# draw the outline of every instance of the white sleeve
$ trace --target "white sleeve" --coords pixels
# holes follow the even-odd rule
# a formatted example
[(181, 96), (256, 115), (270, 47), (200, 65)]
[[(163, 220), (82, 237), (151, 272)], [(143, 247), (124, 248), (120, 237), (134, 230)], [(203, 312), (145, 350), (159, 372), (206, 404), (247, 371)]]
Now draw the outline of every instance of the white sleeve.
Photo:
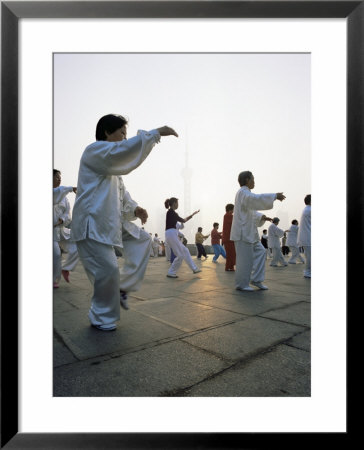
[(125, 191), (123, 199), (123, 216), (127, 221), (131, 221), (136, 219), (136, 217), (134, 213), (135, 209), (138, 205), (131, 197), (128, 191)]
[(56, 204), (61, 202), (64, 197), (66, 197), (67, 194), (73, 191), (73, 187), (69, 186), (60, 186), (56, 188), (53, 188), (53, 203)]
[(156, 129), (149, 132), (139, 130), (137, 136), (126, 140), (116, 142), (98, 141), (87, 148), (84, 155), (84, 163), (97, 173), (104, 175), (124, 175), (129, 173), (139, 166), (147, 157), (156, 143), (160, 141), (160, 134)]
[(273, 208), (273, 204), (276, 199), (276, 194), (255, 194), (251, 192), (247, 192), (245, 191), (243, 199), (242, 206), (244, 206), (248, 209), (253, 210), (268, 210)]

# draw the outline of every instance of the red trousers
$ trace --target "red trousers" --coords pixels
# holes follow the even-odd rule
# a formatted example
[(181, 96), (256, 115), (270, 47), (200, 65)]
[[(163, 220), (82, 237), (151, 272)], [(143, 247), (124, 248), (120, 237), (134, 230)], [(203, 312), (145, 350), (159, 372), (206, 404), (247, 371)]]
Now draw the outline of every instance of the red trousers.
[(236, 257), (234, 241), (227, 241), (229, 242), (224, 242), (224, 246), (226, 253), (226, 259), (225, 270), (234, 270), (234, 267), (236, 263)]

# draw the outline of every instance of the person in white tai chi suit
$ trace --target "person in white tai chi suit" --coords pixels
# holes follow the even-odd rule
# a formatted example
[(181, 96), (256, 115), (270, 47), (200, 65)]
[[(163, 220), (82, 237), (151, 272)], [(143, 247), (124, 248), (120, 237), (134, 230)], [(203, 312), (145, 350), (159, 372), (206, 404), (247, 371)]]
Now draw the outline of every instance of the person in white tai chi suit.
[[(76, 187), (68, 186), (60, 186), (61, 180), (61, 172), (55, 168), (53, 171), (53, 288), (59, 288), (59, 282), (62, 274), (65, 280), (69, 283), (69, 272), (74, 270), (79, 260), (76, 244), (70, 240), (70, 229), (68, 227), (71, 222), (70, 204), (66, 196), (71, 192), (76, 193)], [(62, 252), (66, 253), (66, 258), (62, 265)]]
[[(139, 130), (136, 137), (126, 139), (127, 129), (127, 120), (121, 116), (110, 114), (100, 118), (96, 128), (96, 141), (86, 147), (81, 158), (78, 179), (77, 193), (73, 213), (73, 219), (71, 233), (71, 238), (76, 241), (79, 255), (88, 277), (93, 285), (93, 294), (88, 317), (92, 325), (101, 330), (108, 331), (116, 329), (116, 323), (120, 318), (120, 274), (114, 247), (119, 247), (123, 249), (123, 243), (121, 199), (122, 193), (119, 176), (128, 174), (143, 163), (161, 136), (178, 136), (174, 129), (165, 126), (148, 132)], [(136, 207), (134, 213), (144, 224), (147, 218), (147, 212), (142, 208)]]
[(299, 228), (298, 226), (298, 222), (296, 219), (292, 220), (290, 229), (285, 231), (288, 233), (287, 241), (287, 245), (292, 253), (291, 257), (288, 262), (288, 263), (292, 264), (296, 264), (297, 259), (300, 263), (304, 263), (305, 262), (299, 252), (299, 249), (297, 241)]
[(251, 284), (263, 290), (268, 289), (263, 283), (265, 276), (265, 269), (266, 251), (262, 244), (261, 244), (257, 227), (272, 219), (257, 211), (258, 209), (263, 210), (267, 210), (272, 209), (275, 200), (283, 201), (285, 197), (283, 193), (261, 194), (255, 194), (250, 191), (255, 188), (255, 181), (252, 172), (248, 171), (244, 171), (239, 174), (238, 181), (241, 186), (235, 197), (235, 202), (234, 213), (230, 237), (234, 241), (236, 252), (236, 271), (235, 275), (236, 289), (244, 291), (251, 291), (255, 290), (248, 284)]
[(306, 278), (311, 278), (311, 196), (310, 194), (305, 197), (304, 201), (306, 206), (303, 211), (300, 222), (300, 226), (298, 236), (298, 245), (304, 247), (304, 253), (306, 261), (305, 265), (304, 276)]
[(142, 224), (146, 223), (148, 215), (146, 210), (140, 207), (131, 197), (125, 186), (121, 176), (119, 178), (121, 219), (122, 241), (122, 248), (114, 247), (122, 253), (124, 262), (120, 272), (120, 304), (125, 310), (129, 309), (128, 302), (128, 293), (139, 289), (143, 280), (149, 259), (150, 251), (152, 244), (149, 234), (132, 222), (137, 219), (136, 210), (138, 214), (138, 217), (142, 217)]
[(154, 257), (158, 257), (159, 255), (159, 251), (160, 241), (156, 232), (155, 235), (153, 239), (152, 245), (153, 249), (153, 255)]
[(273, 258), (269, 266), (277, 267), (279, 263), (284, 266), (288, 265), (285, 260), (282, 253), (281, 249), (280, 240), (284, 235), (284, 230), (278, 227), (280, 220), (278, 217), (274, 217), (271, 224), (268, 229), (268, 244), (271, 249), (273, 254)]

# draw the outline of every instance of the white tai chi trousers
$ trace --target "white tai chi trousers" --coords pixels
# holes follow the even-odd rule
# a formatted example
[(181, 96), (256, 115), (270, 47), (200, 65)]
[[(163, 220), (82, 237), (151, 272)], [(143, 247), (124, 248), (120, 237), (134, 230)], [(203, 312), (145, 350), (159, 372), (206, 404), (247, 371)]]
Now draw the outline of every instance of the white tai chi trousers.
[(149, 234), (143, 230), (140, 230), (140, 235), (137, 239), (127, 232), (123, 230), (122, 235), (123, 248), (122, 253), (124, 261), (123, 267), (120, 270), (120, 289), (126, 292), (136, 291), (139, 289), (144, 277), (147, 266), (149, 261), (150, 249), (152, 245)]
[(181, 265), (183, 260), (184, 260), (191, 269), (193, 271), (197, 270), (198, 268), (192, 259), (189, 251), (187, 247), (182, 244), (178, 237), (178, 230), (173, 228), (166, 230), (165, 235), (165, 240), (167, 244), (173, 251), (176, 256), (168, 271), (168, 275), (175, 275)]
[(259, 282), (263, 282), (265, 277), (265, 272), (266, 250), (263, 246), (260, 241), (253, 243), (248, 243), (241, 240), (234, 241), (236, 253), (236, 267), (235, 278), (236, 288), (242, 289), (249, 286), (250, 281)]
[(169, 246), (167, 242), (163, 243), (165, 244), (165, 248), (166, 260), (169, 261), (171, 260), (171, 251)]
[(113, 324), (120, 319), (120, 275), (117, 260), (113, 246), (101, 243), (88, 238), (77, 242), (78, 253), (87, 275), (93, 286), (94, 290), (91, 301), (91, 305), (88, 316), (92, 325), (102, 325)]
[(303, 263), (305, 262), (301, 255), (300, 256), (299, 248), (296, 246), (289, 246), (290, 249), (292, 253), (291, 257), (288, 262), (288, 263), (295, 264), (297, 259), (301, 262)]
[(272, 260), (270, 264), (272, 266), (278, 265), (278, 263), (281, 263), (283, 265), (287, 265), (287, 264), (283, 256), (281, 249), (278, 247), (274, 247), (272, 248), (273, 256)]
[[(53, 241), (53, 283), (59, 283), (61, 276), (61, 271), (64, 270), (70, 271), (74, 270), (79, 260), (76, 243), (69, 240), (61, 240), (59, 241)], [(67, 255), (62, 267), (62, 251), (66, 253)]]
[(304, 276), (306, 277), (310, 277), (311, 279), (311, 246), (304, 246), (304, 253), (306, 261), (305, 265)]

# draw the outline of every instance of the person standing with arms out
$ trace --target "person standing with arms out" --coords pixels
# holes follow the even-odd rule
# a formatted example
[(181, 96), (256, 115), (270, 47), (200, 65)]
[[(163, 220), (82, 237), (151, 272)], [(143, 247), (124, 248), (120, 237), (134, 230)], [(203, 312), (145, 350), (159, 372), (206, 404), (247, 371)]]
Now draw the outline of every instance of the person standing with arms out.
[[(79, 260), (76, 244), (70, 240), (70, 231), (67, 227), (71, 222), (71, 218), (70, 205), (66, 195), (71, 192), (77, 193), (76, 187), (66, 186), (61, 186), (61, 172), (55, 168), (53, 171), (53, 254), (53, 288), (59, 288), (59, 282), (62, 274), (67, 283), (69, 280), (69, 272), (74, 270)], [(62, 251), (66, 253), (67, 257), (62, 266)]]
[(183, 245), (178, 236), (177, 222), (184, 224), (200, 211), (198, 210), (193, 213), (185, 219), (178, 216), (175, 209), (178, 209), (178, 198), (172, 197), (165, 201), (165, 206), (168, 210), (166, 216), (166, 224), (165, 241), (174, 253), (175, 257), (167, 273), (167, 277), (172, 278), (178, 278), (177, 274), (176, 274), (181, 265), (183, 260), (184, 260), (194, 273), (198, 273), (202, 271), (195, 264), (192, 259), (189, 251), (187, 247)]
[(222, 232), (218, 232), (219, 225), (217, 222), (213, 223), (213, 228), (211, 232), (211, 244), (213, 247), (215, 255), (214, 256), (212, 262), (217, 264), (217, 260), (221, 254), (226, 260), (226, 254), (224, 249), (221, 244), (220, 246), (220, 241), (222, 237)]
[(284, 266), (288, 265), (285, 260), (282, 253), (281, 249), (280, 240), (284, 235), (284, 231), (278, 227), (280, 220), (278, 217), (274, 217), (271, 224), (268, 229), (268, 244), (271, 249), (272, 247), (273, 255), (273, 259), (269, 266), (277, 267), (279, 263)]
[[(93, 294), (88, 316), (92, 325), (100, 330), (109, 331), (116, 329), (116, 323), (120, 318), (120, 274), (114, 247), (123, 247), (121, 220), (121, 193), (119, 176), (127, 174), (137, 168), (148, 156), (153, 148), (160, 140), (161, 136), (179, 136), (172, 128), (165, 126), (148, 132), (140, 130), (135, 137), (126, 140), (127, 128), (127, 120), (120, 115), (108, 114), (99, 120), (96, 127), (96, 141), (86, 147), (81, 158), (78, 179), (77, 194), (73, 212), (71, 238), (76, 241), (79, 255), (87, 275), (93, 286)], [(135, 208), (134, 215), (140, 219), (143, 225), (147, 219), (146, 212), (141, 208)]]
[(304, 276), (306, 278), (311, 278), (311, 196), (309, 193), (304, 199), (305, 205), (306, 205), (302, 213), (298, 235), (298, 245), (303, 247), (306, 261), (305, 265)]
[(254, 289), (249, 286), (249, 282), (260, 289), (268, 289), (263, 283), (265, 276), (265, 266), (266, 252), (260, 241), (257, 226), (262, 226), (265, 222), (272, 220), (256, 210), (265, 210), (272, 209), (275, 200), (283, 201), (286, 197), (282, 193), (266, 194), (255, 194), (250, 191), (255, 188), (255, 181), (252, 172), (248, 171), (239, 173), (238, 180), (240, 187), (236, 195), (234, 212), (230, 239), (234, 241), (236, 252), (236, 272), (235, 276), (236, 284), (236, 289), (244, 291), (253, 291)]
[(305, 262), (301, 255), (300, 254), (297, 241), (299, 228), (298, 226), (298, 222), (295, 218), (291, 223), (291, 226), (289, 230), (286, 230), (286, 233), (288, 233), (287, 241), (287, 245), (292, 253), (291, 257), (288, 262), (288, 263), (292, 264), (296, 264), (297, 258), (301, 263)]
[(207, 257), (205, 249), (203, 245), (203, 241), (209, 237), (211, 235), (206, 235), (205, 237), (202, 233), (202, 227), (198, 227), (198, 230), (195, 236), (195, 244), (197, 248), (198, 252), (198, 254), (197, 259), (201, 259), (202, 254), (207, 260)]
[(234, 204), (227, 204), (225, 208), (226, 212), (224, 216), (222, 237), (226, 252), (226, 256), (225, 271), (235, 271), (234, 267), (236, 262), (236, 255), (234, 242), (230, 240), (230, 236), (233, 217), (234, 208)]

